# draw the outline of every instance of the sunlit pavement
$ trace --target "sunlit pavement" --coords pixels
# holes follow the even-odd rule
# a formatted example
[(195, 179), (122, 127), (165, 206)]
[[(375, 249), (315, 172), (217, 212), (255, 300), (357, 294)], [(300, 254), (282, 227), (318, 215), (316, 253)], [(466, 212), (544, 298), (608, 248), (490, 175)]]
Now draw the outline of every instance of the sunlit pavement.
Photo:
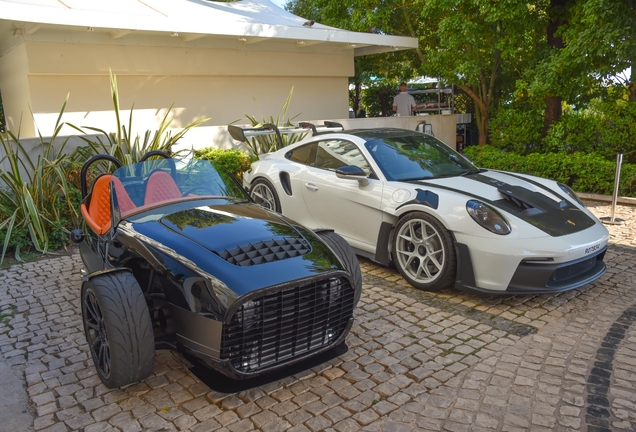
[[(35, 430), (56, 431), (79, 430), (94, 432), (111, 430), (274, 431), (372, 431), (447, 430), (451, 431), (532, 430), (636, 430), (636, 325), (636, 214), (633, 207), (618, 206), (616, 216), (628, 220), (625, 226), (609, 226), (612, 244), (606, 256), (608, 271), (598, 282), (564, 294), (504, 297), (484, 296), (450, 290), (433, 294), (413, 290), (395, 271), (363, 260), (364, 288), (353, 329), (347, 340), (348, 352), (304, 371), (247, 388), (234, 387), (190, 363), (177, 353), (159, 350), (153, 376), (140, 383), (111, 391), (101, 384), (90, 361), (82, 327), (79, 299), (81, 261), (78, 254), (14, 266), (0, 273), (0, 345), (3, 361), (25, 376), (27, 390), (33, 409)], [(609, 215), (610, 205), (588, 203), (598, 217)]]

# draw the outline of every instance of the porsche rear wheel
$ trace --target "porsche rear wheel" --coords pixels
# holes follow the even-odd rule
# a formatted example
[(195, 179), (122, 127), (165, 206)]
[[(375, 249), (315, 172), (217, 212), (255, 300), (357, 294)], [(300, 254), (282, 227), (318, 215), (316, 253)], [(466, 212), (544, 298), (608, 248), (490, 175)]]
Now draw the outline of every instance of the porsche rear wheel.
[(154, 336), (149, 311), (142, 290), (133, 275), (127, 272), (101, 274), (90, 279), (82, 286), (82, 314), (86, 338), (89, 346), (92, 358), (100, 379), (109, 388), (119, 387), (140, 381), (151, 374), (154, 366), (155, 356)]
[(456, 259), (452, 236), (438, 220), (427, 214), (420, 212), (415, 212), (403, 217), (398, 223), (395, 229), (393, 249), (394, 261), (400, 273), (410, 284), (419, 289), (427, 291), (438, 291), (444, 288), (451, 286), (454, 281), (456, 270)]
[(250, 190), (250, 195), (255, 202), (268, 209), (280, 213), (281, 211), (281, 207), (279, 199), (274, 187), (268, 180), (261, 178), (254, 181)]
[(360, 299), (362, 287), (362, 276), (361, 271), (357, 257), (354, 251), (348, 243), (339, 235), (332, 231), (317, 231), (316, 233), (333, 251), (341, 260), (345, 268), (351, 275), (355, 294), (354, 301), (354, 308)]

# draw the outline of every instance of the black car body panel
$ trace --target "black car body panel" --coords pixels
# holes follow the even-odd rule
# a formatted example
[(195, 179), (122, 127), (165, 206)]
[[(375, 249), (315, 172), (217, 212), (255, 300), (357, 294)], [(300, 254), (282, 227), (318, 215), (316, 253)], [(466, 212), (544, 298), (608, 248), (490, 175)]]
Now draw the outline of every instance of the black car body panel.
[[(139, 198), (131, 198), (142, 210), (134, 210), (122, 216), (110, 230), (101, 236), (89, 230), (80, 246), (81, 256), (88, 273), (86, 279), (97, 276), (104, 271), (132, 271), (147, 299), (157, 343), (182, 349), (199, 357), (212, 367), (233, 378), (246, 378), (275, 370), (331, 348), (344, 341), (353, 321), (353, 287), (350, 274), (334, 253), (315, 233), (253, 203), (246, 197), (187, 197), (162, 205), (143, 208)], [(285, 340), (287, 327), (294, 329), (295, 334), (304, 334), (305, 340), (287, 340), (286, 345), (267, 343), (268, 332), (274, 334), (277, 340)], [(250, 348), (236, 343), (238, 333), (242, 339), (248, 337), (252, 326), (260, 326), (261, 333), (257, 340), (252, 337)], [(323, 322), (311, 329), (302, 329), (305, 318), (314, 313), (313, 322)], [(274, 318), (282, 329), (269, 329), (266, 324)], [(243, 357), (249, 355), (252, 366), (243, 368)], [(297, 291), (312, 290), (304, 299)], [(262, 302), (257, 314), (251, 306)], [(265, 350), (276, 350), (275, 356)], [(277, 304), (270, 304), (276, 296)], [(135, 188), (141, 182), (134, 180)]]

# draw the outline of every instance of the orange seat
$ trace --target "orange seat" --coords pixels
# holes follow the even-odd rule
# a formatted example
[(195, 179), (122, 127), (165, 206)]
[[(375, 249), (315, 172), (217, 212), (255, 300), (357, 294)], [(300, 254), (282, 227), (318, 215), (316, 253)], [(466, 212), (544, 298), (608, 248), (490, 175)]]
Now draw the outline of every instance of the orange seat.
[(161, 171), (155, 171), (149, 178), (146, 186), (146, 190), (144, 200), (144, 205), (181, 198), (182, 194), (173, 178), (167, 172)]
[(119, 179), (111, 175), (104, 175), (99, 177), (93, 186), (88, 209), (85, 204), (81, 204), (81, 212), (89, 227), (95, 231), (99, 236), (105, 233), (110, 229), (111, 223), (110, 198), (110, 183), (112, 182), (114, 186), (120, 211), (122, 213), (128, 212), (136, 207), (130, 198), (123, 185)]

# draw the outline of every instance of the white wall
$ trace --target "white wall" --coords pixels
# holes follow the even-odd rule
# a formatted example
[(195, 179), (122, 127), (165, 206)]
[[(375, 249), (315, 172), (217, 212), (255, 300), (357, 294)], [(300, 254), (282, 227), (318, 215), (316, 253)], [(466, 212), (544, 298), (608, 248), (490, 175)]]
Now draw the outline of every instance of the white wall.
[[(331, 52), (280, 51), (210, 47), (126, 45), (118, 40), (108, 43), (71, 43), (57, 39), (46, 40), (44, 32), (41, 40), (28, 41), (1, 58), (12, 56), (0, 64), (1, 91), (12, 131), (17, 129), (16, 117), (23, 115), (22, 136), (36, 136), (36, 127), (44, 135), (51, 134), (62, 105), (69, 95), (64, 120), (78, 126), (90, 126), (112, 131), (116, 130), (109, 80), (109, 69), (117, 75), (122, 114), (127, 120), (129, 109), (134, 105), (133, 129), (141, 132), (157, 127), (169, 107), (173, 104), (172, 127), (182, 127), (198, 117), (210, 118), (208, 125), (224, 125), (244, 118), (245, 113), (256, 116), (277, 116), (292, 87), (294, 91), (288, 113), (292, 117), (298, 115), (297, 120), (313, 118), (344, 117), (348, 115), (348, 76), (354, 75), (352, 50), (338, 50)], [(66, 126), (61, 133), (70, 135), (76, 131)], [(28, 106), (34, 111), (32, 119)], [(198, 139), (205, 140), (200, 133)]]
[(26, 46), (23, 40), (16, 43), (4, 52), (0, 52), (0, 92), (2, 99), (7, 129), (17, 133), (22, 122), (21, 132), (23, 136), (36, 136), (29, 105), (30, 101), (30, 93), (28, 81), (28, 60)]

